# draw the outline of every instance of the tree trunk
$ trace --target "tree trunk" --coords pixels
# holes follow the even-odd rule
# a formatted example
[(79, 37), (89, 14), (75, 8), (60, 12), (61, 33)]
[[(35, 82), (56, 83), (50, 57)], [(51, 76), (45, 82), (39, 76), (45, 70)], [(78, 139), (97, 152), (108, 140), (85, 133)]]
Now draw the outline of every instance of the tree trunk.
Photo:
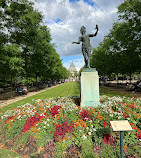
[(5, 77), (4, 78), (4, 92), (5, 90), (6, 84), (5, 86), (6, 82)]
[(130, 71), (130, 83), (131, 85), (132, 76), (131, 78), (132, 73)]
[(12, 90), (13, 81), (12, 74), (11, 76), (11, 99), (13, 97)]
[(117, 74), (117, 87), (118, 85), (118, 72)]
[(36, 74), (36, 91), (37, 89), (37, 80), (38, 76)]
[(28, 77), (26, 77), (27, 81), (27, 90), (29, 87), (28, 81), (29, 83)]

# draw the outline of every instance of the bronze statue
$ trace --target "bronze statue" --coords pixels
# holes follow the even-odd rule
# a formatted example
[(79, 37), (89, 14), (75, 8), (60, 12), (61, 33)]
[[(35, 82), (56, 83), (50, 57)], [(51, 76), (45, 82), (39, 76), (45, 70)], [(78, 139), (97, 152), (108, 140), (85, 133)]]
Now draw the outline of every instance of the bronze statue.
[(90, 57), (92, 48), (90, 44), (90, 38), (88, 37), (93, 37), (97, 35), (98, 31), (98, 25), (96, 25), (96, 29), (95, 27), (96, 31), (95, 34), (85, 34), (86, 32), (86, 28), (83, 26), (81, 27), (80, 32), (82, 35), (79, 37), (78, 42), (72, 42), (72, 44), (76, 43), (74, 44), (80, 44), (81, 41), (82, 43), (82, 52), (84, 57), (85, 65), (86, 63), (86, 68), (90, 68)]

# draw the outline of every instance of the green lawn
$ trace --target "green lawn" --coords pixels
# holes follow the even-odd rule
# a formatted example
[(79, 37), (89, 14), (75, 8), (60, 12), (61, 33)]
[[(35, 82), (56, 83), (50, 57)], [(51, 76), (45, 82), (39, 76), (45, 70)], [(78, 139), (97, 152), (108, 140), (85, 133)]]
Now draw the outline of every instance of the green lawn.
[(0, 115), (1, 115), (6, 111), (14, 108), (21, 105), (32, 102), (32, 100), (43, 99), (47, 98), (60, 96), (60, 97), (69, 95), (72, 96), (78, 96), (79, 98), (80, 94), (80, 83), (78, 82), (69, 82), (62, 84), (58, 86), (48, 90), (35, 95), (21, 100), (14, 103), (8, 105), (1, 108), (0, 109)]
[[(65, 83), (53, 88), (40, 93), (35, 95), (21, 100), (11, 104), (3, 107), (1, 108), (0, 109), (0, 115), (1, 115), (6, 111), (10, 109), (12, 109), (18, 106), (28, 103), (32, 102), (32, 100), (43, 99), (47, 98), (60, 96), (60, 97), (69, 95), (72, 96), (78, 96), (79, 98), (80, 94), (80, 83), (78, 82), (69, 82)], [(131, 92), (129, 93), (122, 91), (114, 89), (110, 89), (109, 87), (100, 87), (100, 95), (117, 96), (128, 96), (130, 97), (137, 96), (136, 94), (132, 94)]]
[(0, 158), (22, 158), (19, 154), (9, 150), (2, 148), (0, 150)]
[(132, 93), (132, 91), (130, 91), (128, 92), (123, 89), (119, 89), (108, 87), (100, 87), (100, 95), (115, 96), (119, 96), (123, 97), (121, 96), (134, 97), (141, 97), (141, 93)]

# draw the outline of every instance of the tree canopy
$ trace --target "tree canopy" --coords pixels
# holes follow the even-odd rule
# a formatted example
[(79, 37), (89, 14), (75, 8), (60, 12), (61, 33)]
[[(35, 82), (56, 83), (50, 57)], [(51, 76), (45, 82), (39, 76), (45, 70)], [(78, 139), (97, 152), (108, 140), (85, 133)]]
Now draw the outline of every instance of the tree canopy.
[(141, 28), (141, 22), (140, 24), (141, 12), (140, 10), (141, 6), (141, 1), (139, 0), (125, 0), (118, 8), (119, 20), (113, 24), (113, 26), (109, 33), (99, 45), (96, 49), (94, 49), (91, 59), (91, 66), (97, 68), (101, 76), (102, 75), (109, 75), (113, 73), (117, 74), (119, 73), (124, 74), (128, 74), (130, 75), (136, 72), (140, 73), (141, 69), (141, 42), (140, 44), (141, 34), (140, 32)]
[(68, 74), (67, 70), (63, 67), (62, 62), (60, 58), (55, 49), (55, 45), (51, 43), (51, 39), (52, 40), (49, 28), (43, 23), (43, 15), (33, 7), (34, 3), (29, 0), (1, 0), (0, 3), (0, 52), (1, 50), (0, 57), (0, 80), (2, 81), (10, 77), (11, 78), (11, 82), (16, 79), (16, 77), (20, 76), (26, 78), (28, 81), (28, 78), (35, 78), (39, 77), (44, 80), (52, 79), (56, 79), (67, 78)]

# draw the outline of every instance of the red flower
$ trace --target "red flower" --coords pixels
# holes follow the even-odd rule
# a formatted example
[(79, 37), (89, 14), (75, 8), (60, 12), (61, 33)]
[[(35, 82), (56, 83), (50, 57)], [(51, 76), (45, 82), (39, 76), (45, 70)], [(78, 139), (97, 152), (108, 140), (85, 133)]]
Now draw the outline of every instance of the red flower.
[(139, 133), (138, 134), (137, 138), (141, 139), (141, 132)]
[(62, 107), (60, 106), (55, 105), (54, 107), (49, 110), (50, 116), (51, 114), (53, 118), (56, 114), (58, 114), (58, 109), (60, 109)]
[(132, 105), (129, 107), (132, 109), (134, 109), (134, 106)]
[(65, 135), (65, 133), (72, 132), (73, 130), (74, 124), (73, 120), (70, 124), (67, 124), (67, 121), (64, 121), (61, 126), (61, 124), (57, 124), (55, 127), (56, 130), (54, 134), (54, 138), (55, 142), (58, 142), (59, 141), (58, 137), (60, 136), (61, 139), (63, 139)]
[(45, 116), (48, 116), (48, 113), (44, 113)]
[(123, 114), (123, 117), (128, 118), (130, 118), (130, 116), (126, 115)]
[(104, 141), (102, 143), (106, 144), (107, 142), (109, 145), (113, 144), (114, 140), (108, 133), (102, 135), (104, 135)]
[(22, 128), (22, 132), (24, 132), (24, 133), (29, 130), (33, 125), (34, 127), (34, 124), (38, 122), (43, 118), (44, 118), (44, 116), (40, 116), (37, 112), (36, 114), (38, 116), (29, 116), (31, 117), (27, 118), (26, 125), (25, 123), (23, 130)]
[(81, 117), (83, 120), (84, 121), (87, 119), (92, 120), (89, 113), (85, 110), (82, 110), (80, 113)]
[(6, 123), (11, 120), (14, 116), (10, 116), (12, 117), (8, 117), (7, 120), (3, 121)]
[(104, 127), (108, 124), (106, 123), (108, 122), (104, 121), (103, 126)]

